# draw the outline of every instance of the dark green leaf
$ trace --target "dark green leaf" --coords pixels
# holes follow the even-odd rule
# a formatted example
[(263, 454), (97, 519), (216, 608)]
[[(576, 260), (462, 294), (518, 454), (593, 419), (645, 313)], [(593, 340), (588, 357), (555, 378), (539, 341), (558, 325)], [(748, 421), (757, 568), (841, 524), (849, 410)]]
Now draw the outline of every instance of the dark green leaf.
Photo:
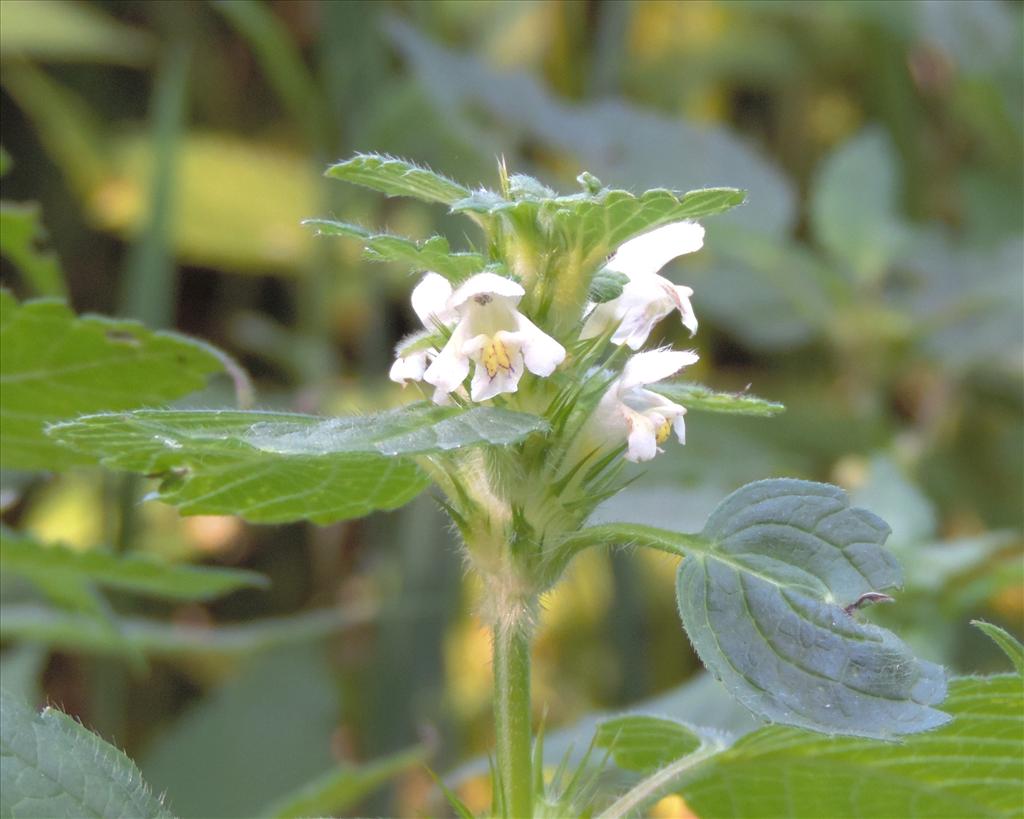
[(596, 303), (604, 303), (612, 300), (621, 295), (623, 288), (629, 281), (629, 277), (620, 272), (602, 268), (592, 278), (588, 295), (589, 300)]
[(134, 819), (172, 816), (153, 794), (130, 759), (68, 716), (52, 708), (45, 708), (40, 715), (7, 691), (0, 691), (0, 816), (7, 817), (122, 817)]
[(326, 172), (327, 176), (376, 190), (390, 197), (402, 196), (449, 205), (469, 195), (470, 191), (457, 183), (428, 169), (407, 161), (391, 157), (371, 154), (359, 154), (350, 159), (332, 166)]
[(145, 595), (178, 600), (208, 600), (244, 587), (262, 587), (267, 585), (267, 579), (259, 574), (245, 570), (177, 565), (140, 555), (117, 555), (99, 550), (77, 551), (58, 545), (44, 545), (0, 527), (0, 568), (31, 578), (76, 585), (83, 582), (93, 583)]
[(413, 272), (434, 271), (454, 282), (459, 282), (484, 269), (487, 263), (484, 257), (474, 252), (451, 252), (447, 239), (441, 236), (434, 236), (422, 242), (387, 233), (375, 233), (359, 226), (326, 219), (307, 219), (302, 223), (315, 228), (320, 235), (337, 235), (350, 237), (361, 241), (366, 248), (366, 256), (374, 261), (403, 263)]
[(1024, 645), (1006, 630), (988, 622), (972, 619), (971, 624), (977, 627), (995, 642), (1006, 654), (1013, 664), (1018, 674), (1024, 676)]
[(595, 739), (596, 747), (609, 749), (616, 765), (622, 769), (644, 773), (649, 773), (697, 750), (702, 744), (702, 738), (690, 728), (674, 720), (641, 714), (631, 714), (604, 721), (598, 727)]
[(781, 403), (773, 402), (745, 393), (730, 393), (716, 392), (703, 385), (686, 382), (662, 382), (653, 386), (654, 391), (684, 406), (689, 410), (759, 416), (771, 416), (782, 412), (785, 408)]
[(60, 264), (54, 252), (40, 250), (36, 245), (46, 234), (41, 222), (39, 206), (35, 203), (23, 204), (0, 202), (0, 253), (18, 269), (26, 282), (36, 294), (43, 296), (62, 296), (65, 289)]
[(681, 791), (692, 811), (705, 819), (743, 819), (754, 816), (782, 819), (852, 819), (856, 817), (901, 817), (906, 819), (1020, 816), (1024, 779), (1022, 760), (1024, 726), (1024, 684), (1018, 675), (953, 679), (945, 706), (955, 719), (932, 732), (908, 737), (900, 744), (815, 736), (795, 729), (772, 727), (760, 729), (691, 771)]
[(537, 416), (484, 407), (464, 409), (421, 404), (368, 416), (329, 419), (293, 414), (225, 411), (144, 411), (89, 416), (51, 428), (52, 435), (66, 444), (94, 456), (112, 468), (164, 476), (158, 498), (179, 507), (184, 514), (238, 514), (257, 523), (305, 519), (326, 523), (403, 505), (427, 485), (426, 477), (414, 462), (402, 456), (431, 453), (480, 444), (511, 444), (547, 427)]
[(31, 301), (19, 305), (9, 293), (0, 290), (0, 451), (4, 467), (20, 469), (58, 469), (92, 460), (60, 445), (42, 433), (46, 424), (90, 412), (126, 409), (177, 399), (204, 386), (209, 375), (223, 369), (221, 359), (203, 344), (172, 333), (153, 332), (134, 321), (115, 320), (96, 316), (75, 317), (64, 303), (54, 300)]
[(683, 623), (702, 661), (745, 706), (764, 719), (825, 732), (882, 738), (931, 729), (948, 721), (948, 716), (932, 707), (946, 695), (943, 668), (920, 660), (891, 632), (859, 621), (854, 609), (876, 594), (900, 585), (899, 567), (882, 546), (889, 532), (885, 523), (868, 511), (849, 507), (845, 492), (835, 487), (803, 481), (780, 479), (753, 483), (734, 492), (713, 511), (701, 535), (686, 535), (639, 525), (614, 524), (585, 530), (569, 540), (584, 544), (601, 543), (642, 545), (686, 556), (679, 569), (677, 595)]
[(418, 746), (357, 766), (345, 766), (325, 774), (275, 803), (266, 813), (278, 819), (298, 819), (302, 817), (332, 815), (348, 812), (367, 796), (403, 772), (422, 765), (426, 761), (428, 754), (426, 747)]

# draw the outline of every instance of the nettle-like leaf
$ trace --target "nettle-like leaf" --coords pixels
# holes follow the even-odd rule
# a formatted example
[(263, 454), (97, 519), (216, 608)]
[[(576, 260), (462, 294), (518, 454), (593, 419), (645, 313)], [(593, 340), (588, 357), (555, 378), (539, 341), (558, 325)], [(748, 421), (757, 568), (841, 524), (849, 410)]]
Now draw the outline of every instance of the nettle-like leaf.
[(795, 819), (899, 816), (907, 819), (1020, 816), (1024, 779), (1024, 767), (1021, 763), (1024, 732), (1024, 682), (1018, 674), (952, 680), (946, 706), (954, 721), (932, 732), (909, 737), (901, 744), (880, 744), (864, 740), (820, 737), (791, 728), (767, 727), (750, 734), (728, 750), (693, 768), (680, 791), (693, 812), (707, 819), (739, 819), (756, 815)]
[(316, 228), (318, 234), (328, 236), (333, 235), (350, 237), (364, 243), (367, 258), (374, 261), (401, 263), (409, 267), (412, 272), (433, 271), (454, 282), (459, 282), (483, 270), (487, 265), (487, 261), (481, 254), (470, 252), (451, 252), (447, 238), (436, 235), (422, 242), (405, 237), (372, 231), (357, 225), (326, 219), (306, 219), (303, 224)]
[(176, 399), (203, 387), (210, 375), (224, 369), (222, 361), (208, 346), (175, 334), (150, 331), (137, 322), (94, 316), (76, 317), (63, 302), (49, 299), (18, 303), (9, 292), (0, 291), (0, 458), (5, 469), (59, 469), (92, 461), (90, 457), (61, 446), (44, 434), (46, 424), (91, 412), (127, 409)]
[(783, 404), (766, 400), (747, 393), (734, 393), (716, 392), (703, 385), (691, 382), (677, 382), (667, 381), (653, 385), (652, 390), (684, 406), (689, 410), (757, 416), (771, 416), (782, 412), (786, 409)]
[(703, 743), (703, 738), (690, 727), (674, 720), (645, 714), (630, 714), (603, 721), (598, 727), (594, 741), (596, 747), (608, 749), (616, 766), (624, 770), (648, 773), (662, 768), (666, 765), (699, 749)]
[(552, 198), (523, 197), (516, 199), (506, 199), (489, 191), (479, 191), (452, 205), (452, 211), (485, 215), (509, 214), (521, 218), (528, 215), (551, 234), (560, 235), (563, 244), (588, 265), (607, 255), (624, 241), (663, 225), (682, 220), (700, 218), (720, 213), (742, 204), (746, 196), (744, 191), (732, 188), (711, 188), (682, 193), (661, 189), (653, 189), (637, 195), (625, 190), (605, 189), (594, 195), (584, 193)]
[(269, 583), (264, 576), (251, 571), (223, 568), (177, 565), (143, 555), (117, 555), (97, 549), (81, 551), (58, 545), (45, 545), (0, 526), (0, 567), (5, 573), (10, 572), (51, 584), (77, 586), (82, 583), (95, 584), (143, 595), (175, 600), (209, 600), (244, 587), (264, 587)]
[(846, 493), (836, 487), (799, 480), (779, 479), (751, 483), (726, 498), (712, 513), (700, 535), (686, 535), (645, 526), (618, 524), (594, 527), (572, 537), (583, 542), (643, 545), (685, 556), (678, 573), (677, 594), (682, 621), (701, 660), (741, 703), (765, 719), (818, 731), (884, 739), (934, 728), (948, 721), (949, 716), (931, 707), (944, 700), (946, 685), (943, 668), (915, 658), (909, 648), (890, 632), (858, 620), (854, 609), (867, 602), (888, 598), (883, 592), (901, 584), (899, 565), (881, 546), (890, 532), (886, 524), (868, 511), (850, 507)]
[(321, 524), (361, 516), (377, 509), (393, 509), (409, 501), (429, 484), (425, 474), (409, 456), (435, 453), (478, 444), (511, 444), (547, 427), (538, 416), (479, 406), (469, 410), (421, 404), (366, 416), (328, 419), (297, 414), (225, 411), (168, 411), (148, 410), (87, 416), (49, 428), (52, 436), (66, 445), (99, 459), (108, 467), (164, 477), (156, 497), (189, 514), (237, 514), (250, 521), (269, 523), (307, 519)]
[(450, 205), (470, 195), (469, 189), (450, 179), (429, 169), (408, 161), (386, 156), (370, 154), (358, 154), (350, 159), (331, 166), (324, 175), (381, 192), (390, 197), (409, 197), (428, 202)]
[(94, 817), (169, 818), (171, 814), (144, 782), (138, 769), (127, 756), (60, 711), (48, 707), (39, 714), (7, 691), (0, 692), (0, 816)]

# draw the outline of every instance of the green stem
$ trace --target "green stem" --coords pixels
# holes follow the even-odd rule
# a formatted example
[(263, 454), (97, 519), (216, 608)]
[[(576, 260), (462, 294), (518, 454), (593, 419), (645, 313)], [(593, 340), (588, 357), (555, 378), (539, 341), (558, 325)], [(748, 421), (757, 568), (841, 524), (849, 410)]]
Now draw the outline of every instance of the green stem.
[(494, 710), (496, 733), (497, 772), (504, 797), (505, 815), (514, 819), (530, 819), (533, 815), (533, 788), (531, 748), (530, 656), (531, 648), (531, 629), (527, 623), (499, 624), (493, 629), (494, 677)]

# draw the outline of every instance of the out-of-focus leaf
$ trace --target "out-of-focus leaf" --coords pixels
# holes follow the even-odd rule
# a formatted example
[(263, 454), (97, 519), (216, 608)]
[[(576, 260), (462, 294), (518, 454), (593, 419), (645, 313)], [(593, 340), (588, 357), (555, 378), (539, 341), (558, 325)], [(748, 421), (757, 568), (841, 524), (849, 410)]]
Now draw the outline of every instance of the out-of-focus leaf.
[(689, 727), (675, 720), (643, 714), (631, 714), (604, 721), (598, 727), (595, 737), (595, 746), (610, 750), (612, 758), (617, 766), (625, 770), (649, 773), (698, 749), (702, 743), (702, 738)]
[(125, 24), (105, 14), (96, 6), (64, 0), (5, 0), (0, 5), (0, 54), (4, 59), (19, 58), (59, 62), (92, 62), (121, 65), (142, 65), (148, 60), (153, 50), (153, 39), (147, 32)]
[(0, 688), (24, 702), (30, 704), (39, 702), (42, 698), (41, 678), (46, 665), (49, 653), (45, 647), (32, 644), (21, 644), (8, 647), (0, 656)]
[(403, 772), (423, 764), (428, 756), (428, 750), (421, 745), (357, 766), (345, 766), (325, 774), (278, 801), (266, 811), (267, 815), (280, 819), (297, 819), (310, 816), (335, 815), (348, 812), (367, 796)]
[(470, 252), (452, 252), (445, 237), (434, 236), (422, 242), (391, 234), (374, 232), (359, 226), (327, 219), (307, 219), (302, 223), (315, 228), (319, 235), (333, 235), (346, 236), (361, 241), (365, 247), (367, 258), (374, 261), (403, 263), (413, 272), (433, 271), (454, 282), (459, 282), (485, 269), (487, 262), (482, 255)]
[(202, 343), (171, 333), (153, 332), (136, 322), (93, 316), (75, 317), (64, 303), (52, 299), (19, 303), (5, 290), (0, 293), (0, 454), (4, 467), (26, 469), (55, 469), (92, 461), (44, 436), (43, 429), (47, 424), (89, 412), (132, 408), (176, 399), (203, 387), (210, 375), (224, 368), (220, 358)]
[(945, 230), (927, 229), (916, 231), (900, 262), (914, 276), (906, 287), (893, 293), (891, 299), (914, 317), (917, 336), (924, 349), (958, 372), (979, 367), (991, 371), (1019, 374), (1024, 363), (1024, 334), (1021, 329), (1019, 306), (1024, 299), (1024, 278), (1020, 274), (1024, 253), (1024, 240), (1020, 236), (981, 250), (954, 243)]
[(898, 816), (910, 819), (1019, 816), (1024, 779), (1021, 757), (1024, 728), (1024, 685), (1019, 675), (953, 679), (945, 706), (954, 719), (933, 732), (908, 737), (900, 744), (815, 736), (790, 728), (766, 727), (740, 740), (736, 745), (692, 769), (680, 790), (688, 805), (698, 816), (719, 819), (759, 816), (811, 819), (826, 816), (836, 819), (870, 816)]
[(373, 189), (391, 197), (410, 197), (428, 202), (450, 205), (470, 195), (469, 189), (433, 171), (406, 160), (372, 154), (359, 154), (350, 159), (333, 165), (326, 172), (326, 176)]
[(256, 817), (265, 806), (336, 766), (331, 755), (331, 739), (338, 722), (338, 698), (322, 648), (299, 645), (252, 658), (234, 677), (221, 684), (185, 712), (174, 724), (157, 736), (140, 761), (140, 766), (153, 787), (167, 792), (167, 799), (180, 817)]
[(63, 276), (59, 261), (53, 252), (38, 249), (35, 244), (46, 235), (41, 223), (39, 206), (35, 203), (23, 204), (0, 202), (0, 251), (11, 263), (17, 267), (35, 294), (46, 296), (61, 296), (64, 292)]
[(171, 564), (141, 555), (117, 555), (99, 550), (77, 551), (58, 545), (45, 545), (0, 526), (0, 566), (4, 570), (49, 583), (92, 583), (144, 595), (175, 600), (208, 600), (245, 587), (266, 587), (269, 581), (261, 574), (244, 570)]
[(547, 427), (537, 416), (484, 407), (465, 410), (421, 404), (374, 415), (327, 419), (293, 414), (223, 411), (147, 411), (89, 416), (49, 428), (53, 437), (100, 460), (109, 467), (165, 477), (157, 498), (179, 507), (184, 514), (236, 514), (258, 523), (305, 519), (325, 523), (403, 505), (426, 486), (426, 477), (408, 456), (479, 444), (511, 444)]
[(585, 168), (618, 187), (641, 189), (668, 186), (677, 190), (692, 190), (711, 185), (726, 185), (749, 190), (749, 204), (732, 212), (732, 221), (776, 235), (787, 231), (795, 220), (795, 197), (781, 172), (726, 129), (706, 124), (697, 126), (610, 99), (586, 104), (568, 104), (558, 99), (527, 74), (496, 71), (473, 56), (453, 52), (439, 46), (402, 20), (389, 19), (386, 32), (411, 64), (424, 89), (446, 115), (474, 129), (473, 115), (481, 111), (493, 122), (493, 131), (474, 130), (475, 142), (491, 147), (491, 153), (511, 152), (516, 139), (525, 136), (573, 155)]
[(188, 656), (241, 656), (282, 646), (317, 640), (353, 627), (364, 625), (376, 616), (375, 610), (324, 610), (277, 618), (266, 618), (235, 625), (202, 626), (167, 623), (135, 617), (112, 616), (113, 628), (105, 627), (103, 623), (64, 612), (31, 604), (10, 604), (0, 607), (0, 638), (43, 644), (59, 650), (117, 656), (183, 657)]
[(847, 289), (845, 282), (836, 278), (816, 256), (788, 239), (740, 229), (721, 220), (707, 234), (706, 247), (713, 257), (708, 264), (699, 264), (700, 256), (687, 266), (685, 283), (693, 287), (697, 310), (726, 328), (731, 335), (755, 350), (786, 350), (806, 343), (830, 329), (829, 322)]
[(811, 200), (811, 213), (817, 238), (836, 259), (848, 264), (856, 278), (876, 283), (907, 238), (898, 209), (897, 185), (899, 178), (896, 158), (887, 136), (878, 128), (869, 128), (842, 145), (824, 164), (819, 173)]
[(634, 544), (685, 555), (678, 574), (677, 597), (684, 625), (702, 661), (744, 705), (763, 718), (824, 732), (883, 738), (931, 729), (948, 721), (948, 715), (931, 708), (945, 696), (945, 673), (941, 667), (917, 659), (892, 632), (857, 621), (853, 609), (900, 582), (899, 566), (881, 547), (889, 531), (884, 522), (866, 510), (850, 508), (845, 493), (836, 487), (797, 480), (779, 479), (752, 483), (729, 496), (713, 511), (700, 535), (685, 535), (638, 525), (606, 525), (586, 529), (569, 539), (580, 544)]
[(770, 401), (745, 393), (732, 393), (716, 392), (703, 385), (683, 382), (663, 382), (654, 386), (654, 391), (684, 406), (689, 410), (760, 416), (771, 416), (782, 412), (785, 408), (782, 404)]
[(84, 816), (107, 817), (153, 817), (168, 818), (172, 815), (151, 791), (130, 759), (70, 717), (50, 707), (37, 713), (4, 689), (0, 694), (0, 813), (3, 817), (26, 816), (66, 817), (76, 819)]

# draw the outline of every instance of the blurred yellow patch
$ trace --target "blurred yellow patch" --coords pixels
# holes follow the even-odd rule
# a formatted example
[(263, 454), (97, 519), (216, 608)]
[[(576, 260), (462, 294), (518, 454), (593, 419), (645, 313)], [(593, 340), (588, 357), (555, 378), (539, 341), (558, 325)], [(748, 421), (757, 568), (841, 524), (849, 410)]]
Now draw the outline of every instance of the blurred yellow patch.
[(490, 631), (475, 617), (470, 617), (454, 625), (446, 636), (444, 644), (444, 652), (448, 681), (448, 692), (453, 709), (461, 719), (469, 719), (488, 706), (492, 685), (491, 663), (492, 651)]
[(43, 543), (62, 543), (72, 548), (84, 551), (102, 543), (105, 537), (103, 514), (104, 504), (103, 482), (97, 479), (96, 472), (74, 472), (65, 474), (41, 490), (26, 514), (23, 529)]
[(633, 14), (629, 33), (628, 46), (630, 52), (645, 58), (656, 57), (673, 52), (683, 52), (696, 46), (706, 46), (722, 38), (728, 29), (729, 13), (722, 5), (708, 2), (665, 2), (661, 0), (633, 3)]
[(807, 119), (808, 130), (816, 141), (823, 146), (830, 147), (836, 145), (844, 140), (858, 128), (862, 120), (861, 112), (846, 94), (833, 91), (817, 94), (810, 102)]
[(650, 814), (651, 819), (700, 819), (697, 815), (689, 809), (684, 799), (678, 795), (670, 795), (660, 800), (651, 807)]

